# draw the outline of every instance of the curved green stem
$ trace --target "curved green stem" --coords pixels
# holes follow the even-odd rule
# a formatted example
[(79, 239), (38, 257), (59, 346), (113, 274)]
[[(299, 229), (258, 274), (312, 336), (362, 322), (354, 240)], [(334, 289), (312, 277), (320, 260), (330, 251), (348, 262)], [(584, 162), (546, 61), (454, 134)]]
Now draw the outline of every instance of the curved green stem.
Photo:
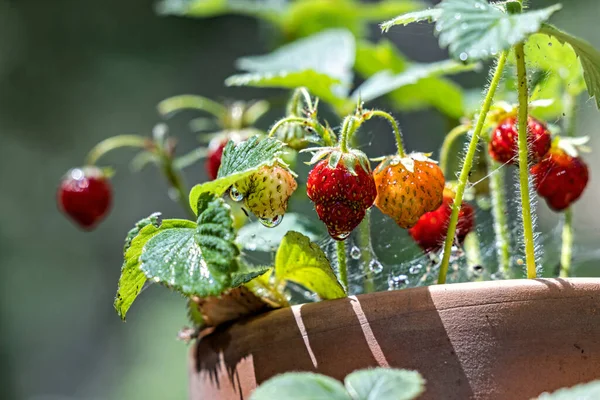
[(458, 217), (469, 175), (477, 149), (479, 139), (496, 90), (499, 84), (506, 61), (507, 57), (507, 51), (503, 51), (499, 56), (491, 82), (478, 117), (462, 167), (453, 204), (448, 230), (444, 246), (444, 252), (437, 282), (441, 284), (445, 283), (448, 269), (452, 246), (454, 242), (456, 228), (458, 221)]
[(527, 275), (528, 279), (533, 279), (537, 277), (536, 271), (534, 247), (533, 228), (529, 188), (528, 151), (527, 133), (528, 127), (528, 85), (526, 71), (524, 45), (525, 44), (521, 43), (515, 46), (515, 52), (517, 68), (519, 106), (518, 113), (518, 133), (519, 175), (523, 229), (526, 259)]
[(394, 117), (387, 113), (383, 111), (379, 110), (373, 110), (365, 112), (363, 118), (367, 120), (374, 116), (381, 117), (389, 121), (393, 129), (395, 136), (398, 155), (401, 157), (405, 157), (406, 155), (403, 145), (402, 134), (398, 124)]
[(165, 154), (161, 155), (161, 169), (167, 180), (171, 189), (173, 190), (177, 201), (183, 209), (192, 219), (196, 219), (196, 215), (191, 208), (188, 201), (188, 191), (185, 186), (181, 172), (174, 167), (172, 159)]
[(338, 271), (339, 279), (342, 285), (348, 294), (349, 287), (347, 267), (346, 244), (346, 240), (343, 241), (336, 241), (336, 245), (338, 265)]
[[(472, 270), (477, 266), (481, 267), (483, 266), (483, 262), (481, 254), (481, 248), (479, 238), (476, 231), (472, 231), (466, 235), (463, 245), (466, 257), (467, 264), (468, 268)], [(482, 280), (483, 276), (481, 273), (476, 280)]]
[(492, 160), (489, 154), (487, 158), (488, 172), (490, 183), (490, 192), (492, 209), (493, 225), (495, 236), (495, 244), (498, 262), (498, 268), (507, 279), (510, 275), (510, 237), (507, 218), (506, 197), (504, 184), (505, 180), (505, 172), (502, 165)]
[(444, 139), (440, 152), (440, 157), (439, 161), (440, 167), (446, 176), (446, 177), (450, 175), (448, 164), (449, 155), (456, 140), (458, 138), (465, 134), (469, 130), (469, 126), (463, 125), (459, 125), (451, 130)]
[[(563, 277), (569, 277), (570, 273), (572, 258), (572, 250), (574, 238), (573, 225), (573, 211), (570, 207), (565, 210), (561, 237), (562, 241), (561, 247), (560, 276)], [(571, 137), (575, 136), (576, 108), (577, 106), (576, 97), (567, 93), (564, 99), (565, 109), (565, 115), (563, 128), (567, 136)]]
[(93, 165), (105, 154), (113, 150), (126, 147), (141, 148), (147, 148), (152, 144), (148, 138), (137, 135), (120, 135), (108, 138), (100, 142), (90, 150), (86, 158), (86, 165)]
[(347, 116), (344, 120), (342, 126), (340, 137), (340, 150), (344, 153), (348, 153), (348, 140), (356, 130), (357, 130), (361, 123), (361, 121), (356, 121), (356, 118), (353, 116)]
[(226, 107), (212, 100), (202, 96), (194, 95), (179, 95), (164, 100), (159, 103), (157, 107), (160, 114), (165, 115), (171, 114), (175, 112), (187, 109), (202, 111), (206, 112), (220, 119), (224, 118), (227, 112)]

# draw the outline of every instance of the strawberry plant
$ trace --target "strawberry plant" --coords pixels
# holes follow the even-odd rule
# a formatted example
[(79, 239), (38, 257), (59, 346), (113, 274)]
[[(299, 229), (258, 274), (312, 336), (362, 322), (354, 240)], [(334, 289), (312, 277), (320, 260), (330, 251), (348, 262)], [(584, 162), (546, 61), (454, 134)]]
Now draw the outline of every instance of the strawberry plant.
[[(520, 277), (524, 263), (528, 279), (540, 276), (541, 266), (535, 250), (533, 189), (556, 211), (564, 214), (560, 275), (570, 275), (573, 242), (572, 205), (582, 194), (591, 176), (582, 155), (586, 150), (584, 138), (574, 138), (575, 104), (585, 89), (600, 108), (600, 53), (587, 43), (547, 23), (551, 16), (562, 8), (558, 5), (531, 11), (522, 1), (445, 0), (429, 10), (412, 1), (362, 3), (354, 0), (293, 2), (288, 8), (260, 2), (162, 0), (161, 12), (202, 17), (230, 13), (255, 16), (278, 28), (287, 43), (265, 55), (242, 57), (235, 63), (240, 72), (228, 78), (224, 85), (291, 89), (285, 112), (276, 121), (265, 121), (270, 101), (219, 103), (198, 95), (183, 95), (164, 100), (157, 108), (164, 120), (150, 136), (122, 135), (104, 140), (91, 150), (84, 167), (71, 170), (59, 187), (59, 208), (85, 229), (93, 228), (106, 215), (111, 202), (110, 174), (96, 164), (105, 153), (125, 146), (142, 150), (132, 161), (135, 170), (152, 163), (158, 167), (171, 187), (170, 194), (186, 211), (190, 219), (164, 219), (157, 213), (139, 221), (127, 236), (115, 307), (123, 319), (144, 286), (155, 281), (187, 297), (193, 337), (201, 328), (217, 325), (243, 316), (316, 299), (328, 300), (382, 289), (382, 270), (390, 274), (389, 288), (429, 284), (429, 275), (436, 273), (438, 283), (443, 284), (452, 270), (454, 281), (481, 279), (481, 269), (502, 278)], [(365, 39), (366, 22), (408, 12), (382, 24), (385, 32), (397, 25), (433, 21), (440, 46), (448, 49), (450, 60), (426, 64), (411, 62), (385, 39), (374, 44)], [(399, 112), (433, 107), (456, 123), (442, 143), (439, 165), (427, 148), (406, 153), (401, 126), (392, 114), (371, 106), (375, 99)], [(379, 262), (371, 240), (372, 212), (394, 223), (395, 234), (377, 240), (391, 240), (406, 230), (429, 262), (412, 282)], [(482, 103), (475, 110), (467, 105), (465, 92), (448, 79), (449, 75), (480, 70), (487, 59), (495, 59)], [(201, 146), (180, 157), (175, 138), (165, 128), (169, 118), (184, 109), (209, 115), (191, 120), (191, 131), (200, 132)], [(513, 166), (519, 180), (519, 212), (525, 260), (519, 260), (510, 232), (505, 177)], [(382, 119), (391, 129), (377, 129), (374, 141), (387, 134), (395, 140), (395, 149), (384, 154), (368, 154), (370, 149), (361, 145), (359, 135), (371, 120)], [(482, 257), (474, 203), (492, 214), (495, 255)], [(187, 190), (181, 171), (203, 159), (208, 179)], [(455, 181), (451, 159), (459, 159), (454, 144), (465, 137), (469, 141)], [(263, 258), (248, 256), (252, 252), (267, 253)], [(356, 74), (364, 80), (355, 88)]]

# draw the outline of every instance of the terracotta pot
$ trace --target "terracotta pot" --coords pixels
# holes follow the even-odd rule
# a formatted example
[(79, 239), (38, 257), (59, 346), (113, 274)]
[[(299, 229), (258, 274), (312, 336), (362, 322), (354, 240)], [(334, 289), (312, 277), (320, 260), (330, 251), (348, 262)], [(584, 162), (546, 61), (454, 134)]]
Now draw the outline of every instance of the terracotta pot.
[(539, 279), (453, 284), (363, 295), (339, 300), (308, 304), (274, 311), (220, 328), (197, 342), (190, 353), (190, 399), (247, 399), (256, 386), (274, 375), (289, 371), (316, 371), (341, 380), (352, 371), (367, 367), (386, 366), (419, 370), (428, 382), (422, 399), (529, 399), (543, 392), (600, 378), (600, 279)]

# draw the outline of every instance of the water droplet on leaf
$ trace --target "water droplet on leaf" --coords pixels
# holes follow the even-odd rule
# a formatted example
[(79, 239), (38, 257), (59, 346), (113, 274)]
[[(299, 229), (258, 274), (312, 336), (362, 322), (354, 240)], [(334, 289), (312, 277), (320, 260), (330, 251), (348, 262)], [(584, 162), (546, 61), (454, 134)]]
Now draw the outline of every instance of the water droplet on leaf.
[(461, 52), (463, 53), (460, 53), (459, 57), (461, 61), (466, 61), (468, 58), (468, 56), (466, 52)]

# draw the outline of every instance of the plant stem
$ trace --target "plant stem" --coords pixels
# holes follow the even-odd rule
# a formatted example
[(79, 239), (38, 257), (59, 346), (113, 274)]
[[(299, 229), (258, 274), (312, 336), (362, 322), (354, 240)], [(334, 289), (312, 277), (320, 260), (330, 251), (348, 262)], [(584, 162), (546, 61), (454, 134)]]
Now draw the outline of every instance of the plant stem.
[(528, 86), (525, 59), (524, 44), (520, 43), (515, 46), (515, 52), (517, 68), (519, 106), (518, 111), (518, 123), (519, 173), (520, 188), (523, 229), (526, 259), (527, 275), (528, 279), (533, 279), (537, 277), (536, 271), (534, 245), (532, 216), (530, 200), (529, 185), (528, 150), (528, 144), (527, 140), (528, 132)]
[(358, 228), (359, 232), (359, 244), (362, 249), (361, 258), (364, 266), (363, 271), (365, 275), (364, 288), (364, 293), (370, 293), (375, 291), (372, 271), (370, 265), (373, 258), (373, 250), (371, 242), (371, 231), (370, 227), (371, 217), (371, 209), (367, 210), (364, 218)]
[(346, 240), (342, 241), (336, 241), (336, 245), (338, 265), (338, 272), (339, 278), (347, 294), (349, 290), (348, 274), (347, 271), (346, 244)]
[(506, 196), (504, 185), (505, 179), (505, 172), (502, 165), (492, 160), (488, 155), (487, 159), (488, 171), (490, 182), (491, 203), (492, 207), (493, 225), (495, 236), (495, 244), (498, 262), (498, 268), (507, 279), (510, 274), (510, 239), (507, 219)]
[(500, 81), (507, 57), (507, 51), (503, 51), (499, 56), (495, 70), (475, 126), (467, 152), (461, 170), (452, 209), (447, 235), (445, 240), (443, 257), (438, 278), (438, 283), (442, 284), (446, 282), (446, 277), (448, 269), (452, 246), (454, 242), (456, 228), (458, 221), (458, 217), (469, 175), (477, 149), (479, 139), (496, 90)]
[(126, 147), (141, 148), (147, 148), (151, 146), (151, 142), (148, 138), (137, 135), (118, 135), (106, 139), (100, 142), (90, 150), (85, 160), (86, 165), (93, 165), (105, 154), (113, 150)]
[(456, 140), (458, 138), (465, 134), (469, 129), (469, 127), (465, 125), (459, 125), (452, 129), (446, 136), (443, 142), (440, 152), (440, 157), (439, 161), (440, 167), (446, 176), (450, 175), (448, 164), (449, 155)]
[(398, 155), (405, 158), (406, 154), (403, 146), (402, 135), (397, 122), (391, 115), (383, 111), (379, 110), (372, 110), (365, 113), (364, 119), (367, 120), (374, 116), (381, 117), (387, 119), (390, 123), (393, 129), (395, 136)]
[[(561, 238), (562, 238), (560, 267), (560, 277), (569, 277), (570, 273), (572, 257), (572, 250), (574, 238), (573, 225), (573, 212), (571, 206), (565, 210)], [(576, 109), (577, 105), (576, 97), (570, 94), (567, 94), (564, 99), (565, 107), (564, 130), (567, 136), (571, 137), (575, 136)]]
[[(466, 256), (466, 259), (468, 268), (472, 269), (477, 266), (482, 267), (483, 263), (481, 255), (481, 250), (479, 238), (476, 231), (474, 231), (467, 234), (464, 241), (463, 245)], [(479, 275), (478, 280), (481, 280), (482, 276), (483, 275)]]
[[(355, 123), (355, 116), (347, 116), (343, 121), (342, 127), (340, 135), (340, 141), (339, 146), (342, 153), (348, 153), (348, 140), (352, 135), (358, 128)], [(358, 124), (360, 126), (360, 120)]]

